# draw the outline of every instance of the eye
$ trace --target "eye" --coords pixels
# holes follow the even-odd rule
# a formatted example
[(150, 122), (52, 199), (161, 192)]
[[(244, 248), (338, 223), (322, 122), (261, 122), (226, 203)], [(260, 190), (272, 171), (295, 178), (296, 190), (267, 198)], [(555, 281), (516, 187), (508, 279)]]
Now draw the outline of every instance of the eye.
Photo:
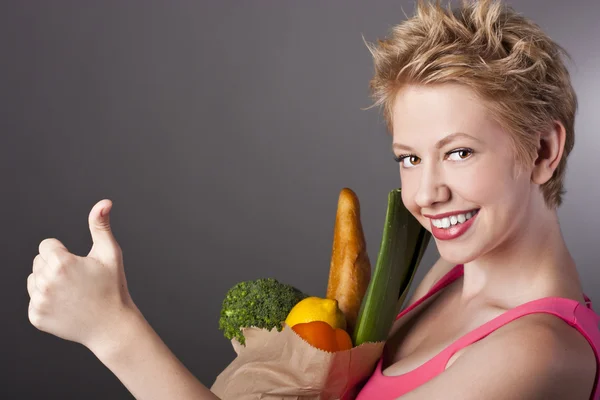
[(467, 159), (473, 154), (473, 150), (468, 148), (460, 148), (462, 149), (457, 149), (447, 153), (449, 159), (453, 161), (459, 161)]
[(403, 168), (411, 168), (419, 164), (420, 164), (421, 160), (420, 158), (413, 154), (402, 154), (404, 155), (394, 156), (395, 161), (401, 163)]

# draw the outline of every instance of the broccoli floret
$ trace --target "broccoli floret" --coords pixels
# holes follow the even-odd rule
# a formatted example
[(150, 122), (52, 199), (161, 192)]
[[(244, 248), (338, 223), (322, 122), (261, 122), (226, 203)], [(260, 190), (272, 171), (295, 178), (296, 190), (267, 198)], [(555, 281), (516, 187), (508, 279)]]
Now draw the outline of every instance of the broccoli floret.
[(300, 301), (309, 296), (293, 286), (281, 283), (273, 278), (261, 278), (255, 280), (236, 283), (227, 293), (223, 302), (219, 322), (219, 329), (223, 331), (225, 337), (230, 340), (235, 337), (241, 345), (245, 345), (245, 338), (240, 330), (245, 327), (255, 327), (268, 329), (277, 328), (278, 331), (282, 331), (284, 322), (291, 309)]

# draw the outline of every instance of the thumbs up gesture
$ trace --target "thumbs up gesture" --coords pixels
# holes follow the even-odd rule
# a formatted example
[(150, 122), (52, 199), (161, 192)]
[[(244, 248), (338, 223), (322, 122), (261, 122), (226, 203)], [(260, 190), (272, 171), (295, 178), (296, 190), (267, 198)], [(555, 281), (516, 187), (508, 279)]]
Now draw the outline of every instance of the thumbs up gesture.
[(94, 244), (86, 257), (81, 257), (71, 253), (60, 241), (54, 238), (44, 239), (39, 246), (39, 253), (33, 260), (33, 270), (27, 279), (27, 288), (30, 298), (28, 314), (30, 322), (38, 329), (66, 340), (80, 343), (89, 348), (94, 343), (107, 339), (122, 317), (132, 310), (136, 310), (128, 290), (124, 271), (122, 251), (111, 230), (109, 216), (112, 205), (111, 200), (101, 200), (92, 209), (89, 215), (89, 227)]

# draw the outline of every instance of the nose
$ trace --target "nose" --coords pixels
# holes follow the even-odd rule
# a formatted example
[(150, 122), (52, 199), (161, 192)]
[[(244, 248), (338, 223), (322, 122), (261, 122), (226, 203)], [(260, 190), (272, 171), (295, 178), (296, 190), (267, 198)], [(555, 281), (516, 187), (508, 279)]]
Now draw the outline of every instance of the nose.
[(434, 204), (448, 201), (450, 198), (450, 191), (448, 187), (445, 183), (442, 171), (437, 167), (435, 163), (430, 163), (427, 165), (423, 165), (422, 173), (418, 182), (418, 188), (415, 194), (415, 203), (421, 208), (430, 208)]

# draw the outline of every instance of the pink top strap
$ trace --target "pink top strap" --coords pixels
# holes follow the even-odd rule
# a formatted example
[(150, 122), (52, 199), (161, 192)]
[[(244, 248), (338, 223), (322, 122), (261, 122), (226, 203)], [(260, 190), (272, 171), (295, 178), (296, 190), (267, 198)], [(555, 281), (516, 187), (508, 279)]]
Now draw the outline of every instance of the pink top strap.
[[(600, 370), (600, 331), (598, 325), (600, 321), (600, 316), (593, 311), (590, 300), (584, 293), (585, 307), (575, 300), (557, 297), (547, 297), (528, 302), (507, 311), (461, 337), (424, 364), (407, 373), (396, 376), (383, 376), (382, 371), (382, 364), (385, 353), (380, 359), (373, 374), (361, 392), (357, 399), (393, 399), (419, 386), (444, 371), (450, 358), (459, 350), (485, 337), (509, 322), (529, 314), (542, 312), (554, 315), (562, 319), (577, 330), (587, 339), (595, 354), (597, 363), (596, 380), (591, 399), (600, 400), (599, 382)], [(445, 275), (421, 298), (401, 312), (396, 319), (400, 318), (463, 275), (464, 269), (462, 264), (456, 266)]]
[(464, 269), (463, 264), (459, 264), (454, 267), (432, 286), (428, 292), (422, 297), (405, 309), (403, 310), (397, 315), (396, 320), (397, 320), (418, 306), (429, 298), (433, 295), (447, 286), (463, 275)]
[(507, 311), (458, 339), (431, 360), (434, 365), (436, 375), (444, 371), (448, 362), (456, 352), (484, 338), (506, 324), (521, 317), (535, 313), (547, 313), (557, 316), (576, 329), (584, 336), (592, 348), (596, 358), (596, 377), (592, 399), (596, 400), (600, 398), (598, 390), (598, 381), (600, 374), (600, 331), (598, 327), (599, 316), (593, 312), (590, 304), (586, 301), (587, 307), (583, 307), (580, 303), (572, 299), (557, 297), (545, 297), (528, 302)]

